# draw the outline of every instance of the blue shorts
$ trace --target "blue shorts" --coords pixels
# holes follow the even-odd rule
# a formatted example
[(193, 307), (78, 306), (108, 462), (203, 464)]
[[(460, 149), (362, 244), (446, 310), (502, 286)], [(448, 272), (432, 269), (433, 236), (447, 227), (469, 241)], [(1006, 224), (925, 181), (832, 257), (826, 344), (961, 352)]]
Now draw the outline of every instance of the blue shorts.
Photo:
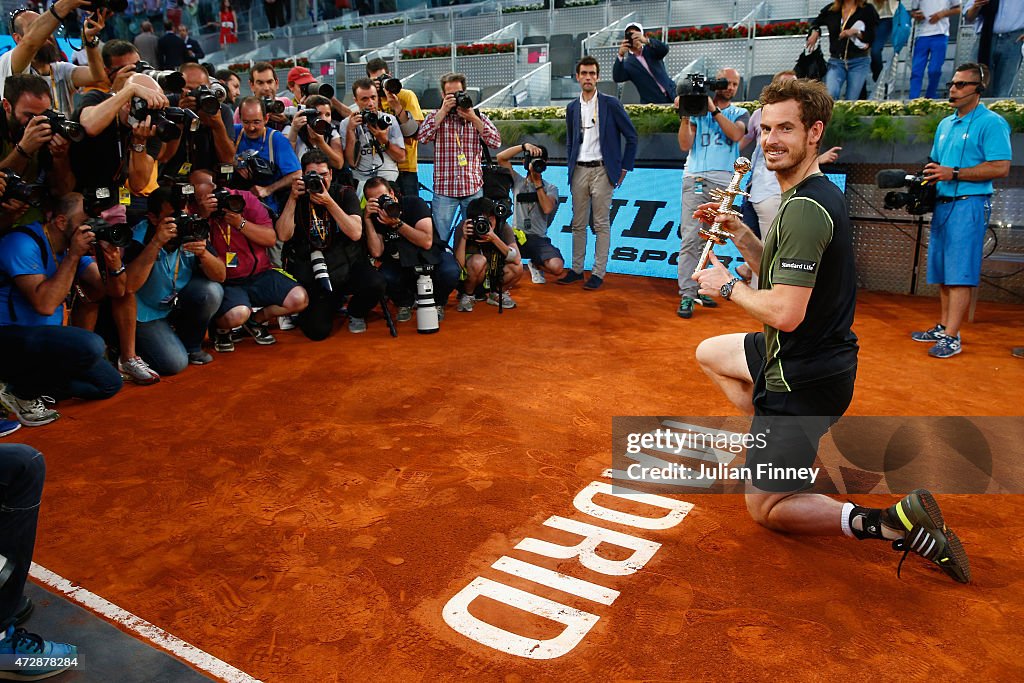
[(986, 195), (976, 195), (950, 202), (938, 203), (932, 217), (927, 259), (927, 283), (951, 286), (979, 286), (984, 238), (991, 212), (990, 196)]
[(221, 305), (214, 317), (219, 318), (237, 306), (244, 306), (250, 309), (255, 308), (261, 308), (273, 305), (282, 305), (285, 299), (292, 289), (301, 285), (293, 278), (279, 269), (272, 269), (244, 279), (225, 282), (223, 286), (224, 294)]

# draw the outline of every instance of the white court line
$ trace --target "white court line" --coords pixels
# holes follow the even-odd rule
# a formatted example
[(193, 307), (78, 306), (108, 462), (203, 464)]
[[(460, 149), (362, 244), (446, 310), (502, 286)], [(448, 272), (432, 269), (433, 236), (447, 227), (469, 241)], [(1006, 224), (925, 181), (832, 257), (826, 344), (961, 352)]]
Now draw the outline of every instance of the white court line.
[(230, 683), (261, 683), (259, 680), (188, 643), (158, 627), (33, 562), (30, 568), (30, 575), (35, 579), (57, 590), (75, 602), (114, 622), (203, 671)]

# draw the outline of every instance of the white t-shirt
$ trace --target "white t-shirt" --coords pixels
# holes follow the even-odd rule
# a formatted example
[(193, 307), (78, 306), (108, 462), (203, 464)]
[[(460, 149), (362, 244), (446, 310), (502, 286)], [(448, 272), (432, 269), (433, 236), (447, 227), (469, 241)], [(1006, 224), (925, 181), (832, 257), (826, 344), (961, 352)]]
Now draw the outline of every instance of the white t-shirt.
[(0, 55), (0, 98), (4, 97), (4, 88), (6, 80), (9, 76), (13, 75), (12, 70), (12, 64), (13, 48)]
[[(356, 141), (360, 145), (358, 163), (353, 169), (353, 175), (356, 180), (363, 181), (375, 176), (379, 176), (391, 181), (398, 180), (398, 168), (397, 163), (388, 153), (380, 151), (374, 143), (376, 138), (362, 124), (356, 131)], [(391, 116), (392, 122), (388, 130), (388, 141), (404, 149), (405, 143), (401, 130), (393, 116)], [(351, 117), (347, 117), (340, 122), (338, 131), (340, 136), (343, 150), (347, 145), (347, 131)]]
[(50, 76), (40, 74), (30, 67), (31, 72), (45, 79), (50, 87), (54, 110), (61, 112), (70, 117), (74, 109), (74, 95), (76, 91), (73, 81), (73, 73), (77, 66), (69, 62), (55, 62), (50, 65), (51, 71)]
[(929, 18), (935, 13), (946, 10), (961, 4), (958, 0), (912, 0), (910, 10), (920, 10), (925, 16), (924, 20), (916, 22), (916, 37), (922, 37), (936, 35), (948, 35), (950, 26), (949, 17), (944, 17), (934, 24), (929, 22)]

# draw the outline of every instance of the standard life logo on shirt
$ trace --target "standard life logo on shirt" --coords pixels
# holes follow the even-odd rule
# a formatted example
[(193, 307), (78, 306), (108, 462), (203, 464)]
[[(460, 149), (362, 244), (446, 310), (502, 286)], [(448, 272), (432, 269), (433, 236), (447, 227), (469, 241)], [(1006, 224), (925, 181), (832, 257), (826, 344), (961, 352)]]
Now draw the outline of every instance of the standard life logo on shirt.
[(779, 266), (780, 269), (793, 270), (812, 273), (816, 271), (817, 263), (816, 261), (805, 260), (801, 259), (780, 259)]

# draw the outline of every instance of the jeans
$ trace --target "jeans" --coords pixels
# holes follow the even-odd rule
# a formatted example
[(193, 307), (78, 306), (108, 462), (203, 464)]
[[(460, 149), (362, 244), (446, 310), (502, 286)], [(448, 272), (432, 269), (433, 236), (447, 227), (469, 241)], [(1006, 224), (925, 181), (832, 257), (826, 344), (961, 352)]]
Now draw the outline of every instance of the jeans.
[(223, 298), (223, 287), (218, 283), (212, 282), (203, 277), (196, 276), (178, 293), (179, 307), (163, 319), (138, 323), (136, 330), (136, 345), (138, 354), (160, 375), (175, 375), (187, 368), (189, 361), (188, 354), (200, 350), (203, 337)]
[(19, 605), (33, 555), (39, 509), (45, 476), (45, 462), (42, 454), (29, 446), (18, 444), (0, 444), (0, 553), (13, 565), (13, 572), (6, 582), (0, 589), (0, 622), (13, 615)]
[(465, 218), (470, 201), (483, 196), (482, 189), (467, 197), (450, 197), (435, 193), (432, 204), (432, 216), (435, 227), (443, 243), (450, 245), (453, 228), (452, 224), (456, 216), (457, 210), (461, 210), (459, 214), (462, 218)]
[[(411, 307), (414, 303), (417, 290), (416, 284), (418, 276), (413, 267), (404, 267), (391, 260), (384, 262), (380, 270), (386, 281), (388, 297), (398, 306), (405, 307)], [(434, 301), (437, 306), (444, 306), (458, 283), (461, 271), (452, 254), (444, 252), (440, 263), (435, 266), (431, 278), (433, 283)]]
[(1021, 43), (1016, 41), (1024, 32), (1024, 30), (993, 35), (992, 40), (991, 58), (990, 62), (992, 73), (989, 86), (986, 90), (985, 97), (1009, 97), (1013, 89), (1016, 80), (1022, 63)]
[(854, 100), (859, 98), (866, 82), (870, 71), (870, 56), (865, 56), (846, 60), (832, 58), (828, 59), (828, 67), (825, 79), (825, 83), (831, 97), (835, 100), (839, 100), (845, 83), (846, 89), (846, 99)]
[(940, 34), (917, 38), (914, 44), (910, 83), (909, 98), (914, 99), (920, 97), (926, 64), (928, 72), (928, 84), (926, 95), (927, 99), (935, 99), (938, 94), (938, 89), (946, 54), (948, 35)]
[(105, 347), (102, 338), (94, 333), (80, 328), (59, 326), (0, 326), (0, 376), (19, 399), (28, 400), (47, 395), (58, 400), (73, 397), (92, 400), (109, 398), (118, 392), (123, 384), (120, 374), (104, 357)]
[(877, 81), (885, 66), (883, 55), (883, 51), (886, 45), (890, 41), (892, 30), (893, 22), (892, 18), (885, 18), (880, 20), (876, 27), (875, 38), (871, 47), (871, 68), (872, 78)]
[(573, 172), (571, 183), (572, 207), (572, 218), (571, 222), (573, 254), (572, 263), (572, 271), (581, 275), (584, 270), (587, 244), (588, 239), (586, 229), (588, 221), (592, 221), (592, 227), (596, 235), (595, 256), (591, 275), (604, 278), (610, 246), (610, 209), (614, 188), (609, 179), (605, 166), (588, 167), (576, 166)]

